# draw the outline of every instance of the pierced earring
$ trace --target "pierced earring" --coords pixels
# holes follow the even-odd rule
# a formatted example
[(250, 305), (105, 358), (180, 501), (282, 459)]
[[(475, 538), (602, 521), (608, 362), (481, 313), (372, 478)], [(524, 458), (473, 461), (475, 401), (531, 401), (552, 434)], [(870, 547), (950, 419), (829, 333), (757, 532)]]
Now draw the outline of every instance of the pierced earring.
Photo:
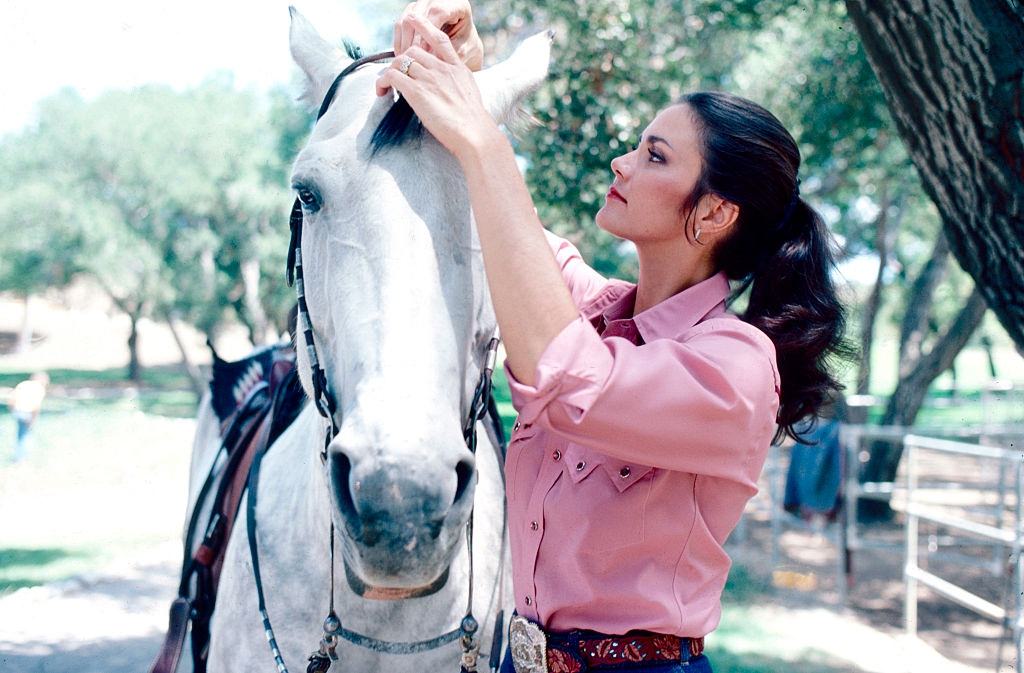
[(698, 226), (695, 231), (695, 237), (694, 235), (695, 240), (697, 243), (701, 243), (700, 238), (702, 231), (702, 229)]

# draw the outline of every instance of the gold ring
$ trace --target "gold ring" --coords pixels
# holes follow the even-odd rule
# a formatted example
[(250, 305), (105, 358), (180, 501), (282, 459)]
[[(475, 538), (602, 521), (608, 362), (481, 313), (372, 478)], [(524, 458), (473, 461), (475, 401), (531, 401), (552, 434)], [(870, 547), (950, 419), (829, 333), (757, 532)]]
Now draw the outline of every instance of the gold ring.
[(404, 75), (408, 75), (411, 66), (413, 62), (414, 62), (412, 58), (405, 56), (400, 64), (399, 71)]

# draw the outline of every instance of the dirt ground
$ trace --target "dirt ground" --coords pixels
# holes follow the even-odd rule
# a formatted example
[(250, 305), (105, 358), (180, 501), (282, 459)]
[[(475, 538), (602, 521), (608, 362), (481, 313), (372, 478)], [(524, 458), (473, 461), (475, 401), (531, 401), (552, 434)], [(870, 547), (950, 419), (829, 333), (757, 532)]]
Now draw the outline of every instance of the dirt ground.
[(0, 599), (0, 669), (7, 673), (141, 673), (148, 671), (162, 640), (170, 599), (175, 593), (179, 559), (179, 544), (162, 544), (117, 567), (112, 567), (97, 575), (76, 577), (67, 581), (19, 590)]
[[(1016, 654), (1011, 631), (919, 584), (918, 590), (917, 641), (908, 637), (905, 630), (906, 583), (903, 578), (906, 553), (904, 462), (898, 476), (893, 501), (897, 514), (893, 522), (858, 526), (860, 548), (851, 552), (845, 604), (840, 592), (838, 523), (810, 522), (785, 513), (779, 514), (773, 529), (769, 478), (781, 479), (780, 466), (768, 465), (762, 480), (762, 491), (749, 506), (743, 523), (730, 541), (730, 553), (738, 564), (771, 586), (758, 600), (772, 601), (792, 612), (819, 609), (842, 618), (847, 623), (869, 626), (874, 632), (897, 640), (911, 670), (970, 670), (1007, 672), (1016, 670)], [(1013, 608), (1012, 550), (1009, 546), (997, 547), (978, 538), (921, 521), (919, 566), (997, 605)], [(1000, 509), (992, 489), (997, 467), (990, 461), (928, 455), (916, 460), (923, 487), (916, 499), (939, 511), (995, 526), (997, 511), (1002, 511), (1004, 526), (1012, 528), (1012, 489)], [(831, 642), (844, 638), (837, 635), (822, 635)], [(932, 661), (932, 654), (939, 654), (947, 662)]]

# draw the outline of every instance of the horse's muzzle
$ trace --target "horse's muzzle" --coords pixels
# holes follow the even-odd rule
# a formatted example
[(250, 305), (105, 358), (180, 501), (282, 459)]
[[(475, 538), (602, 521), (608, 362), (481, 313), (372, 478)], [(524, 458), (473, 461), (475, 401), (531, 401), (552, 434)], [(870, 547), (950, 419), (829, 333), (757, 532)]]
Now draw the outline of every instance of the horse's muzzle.
[(344, 554), (357, 576), (368, 585), (402, 588), (420, 587), (434, 583), (448, 568), (461, 532), (471, 509), (475, 476), (473, 464), (468, 460), (459, 461), (451, 474), (431, 474), (423, 470), (378, 469), (355, 477), (351, 462), (344, 452), (332, 451), (328, 459), (330, 489), (335, 506), (334, 519), (342, 534)]

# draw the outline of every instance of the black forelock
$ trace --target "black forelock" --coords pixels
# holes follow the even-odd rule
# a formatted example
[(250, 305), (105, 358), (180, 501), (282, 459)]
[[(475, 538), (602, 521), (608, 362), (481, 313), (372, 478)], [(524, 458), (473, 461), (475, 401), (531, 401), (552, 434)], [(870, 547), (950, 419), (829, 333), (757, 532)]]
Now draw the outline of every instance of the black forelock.
[(410, 105), (404, 98), (399, 98), (390, 108), (375, 130), (371, 140), (371, 156), (376, 156), (380, 151), (401, 145), (406, 141), (422, 135), (423, 126)]
[[(399, 98), (388, 111), (375, 130), (371, 140), (371, 157), (377, 155), (380, 151), (401, 145), (406, 141), (422, 135), (423, 127), (412, 108), (404, 98)], [(363, 55), (362, 49), (352, 41), (345, 39), (342, 44), (348, 56), (353, 60), (359, 60)]]

